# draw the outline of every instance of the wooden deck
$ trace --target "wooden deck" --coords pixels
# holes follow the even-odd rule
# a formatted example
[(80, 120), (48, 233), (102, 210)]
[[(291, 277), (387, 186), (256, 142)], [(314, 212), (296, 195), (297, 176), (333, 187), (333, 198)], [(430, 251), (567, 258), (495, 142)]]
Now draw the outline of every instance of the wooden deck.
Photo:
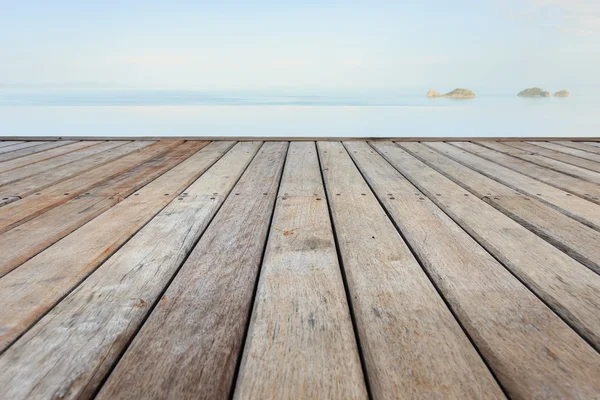
[(0, 140), (0, 399), (62, 398), (141, 399), (457, 398), (567, 398), (600, 399), (600, 141), (317, 141), (99, 140)]

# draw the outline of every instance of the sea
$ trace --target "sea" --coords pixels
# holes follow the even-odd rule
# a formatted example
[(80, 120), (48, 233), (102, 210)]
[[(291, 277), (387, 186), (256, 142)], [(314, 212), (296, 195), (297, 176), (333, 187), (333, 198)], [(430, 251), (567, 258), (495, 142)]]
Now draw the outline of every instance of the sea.
[(426, 90), (365, 92), (255, 91), (150, 90), (128, 89), (9, 89), (0, 89), (0, 136), (107, 136), (112, 137), (179, 136), (338, 137), (596, 137), (600, 135), (600, 98), (593, 93), (574, 93), (568, 98), (522, 98), (513, 93), (485, 93), (468, 100), (438, 98), (430, 99), (425, 96)]

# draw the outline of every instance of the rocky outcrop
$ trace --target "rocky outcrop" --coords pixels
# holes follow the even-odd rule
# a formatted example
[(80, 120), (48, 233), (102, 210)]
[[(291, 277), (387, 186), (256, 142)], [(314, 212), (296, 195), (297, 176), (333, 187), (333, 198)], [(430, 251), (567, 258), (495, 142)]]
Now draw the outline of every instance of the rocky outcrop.
[(559, 91), (554, 93), (554, 97), (570, 97), (570, 92), (566, 90), (561, 90)]
[(427, 94), (427, 98), (437, 98), (441, 97), (448, 98), (463, 99), (474, 98), (476, 97), (474, 92), (468, 89), (462, 89), (458, 88), (448, 93), (441, 95), (435, 90), (430, 90)]
[(519, 97), (550, 97), (550, 92), (544, 90), (540, 88), (535, 87), (533, 88), (529, 88), (524, 90), (519, 93), (518, 94)]

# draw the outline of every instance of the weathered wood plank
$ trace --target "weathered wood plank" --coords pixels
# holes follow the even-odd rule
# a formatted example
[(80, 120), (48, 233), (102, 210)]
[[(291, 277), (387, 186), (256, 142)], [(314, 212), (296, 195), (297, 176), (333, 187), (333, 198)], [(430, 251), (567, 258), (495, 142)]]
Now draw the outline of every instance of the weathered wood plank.
[(600, 147), (600, 142), (589, 142), (585, 141), (587, 142), (581, 142), (587, 145), (596, 147)]
[(80, 141), (40, 152), (8, 161), (0, 163), (0, 173), (11, 170), (31, 164), (46, 160), (92, 146), (104, 142), (96, 141)]
[(502, 398), (503, 394), (473, 346), (368, 187), (340, 142), (317, 142), (334, 226), (345, 273), (370, 387), (374, 398), (426, 398), (430, 397), (469, 398)]
[(5, 306), (0, 311), (0, 351), (5, 348), (49, 310), (115, 251), (228, 150), (235, 143), (231, 142), (218, 142), (207, 146), (182, 163), (161, 176), (126, 199), (37, 255), (0, 279), (0, 300)]
[(238, 399), (283, 399), (316, 398), (367, 399), (367, 393), (336, 251), (317, 154), (314, 142), (292, 142), (289, 148), (256, 295), (254, 306), (234, 395)]
[(5, 147), (14, 145), (24, 143), (23, 141), (0, 141), (0, 148), (4, 148)]
[(47, 188), (34, 195), (9, 204), (0, 209), (0, 233), (5, 232), (71, 199), (106, 181), (164, 153), (181, 144), (183, 141), (165, 141), (155, 143), (136, 152), (125, 156), (107, 164), (89, 171)]
[(22, 179), (0, 187), (0, 197), (6, 197), (11, 196), (21, 198), (32, 195), (43, 189), (67, 180), (92, 169), (100, 167), (127, 155), (140, 150), (156, 142), (138, 141), (134, 142), (124, 142), (124, 144), (64, 165)]
[[(568, 147), (585, 151), (597, 154), (600, 154), (600, 149), (596, 146), (583, 142), (565, 141), (551, 141), (551, 143), (558, 144)], [(589, 142), (592, 143), (594, 142)]]
[[(584, 227), (596, 235), (585, 236), (586, 232), (578, 231), (573, 224), (583, 225), (540, 203), (510, 192), (497, 183), (486, 178), (418, 143), (401, 143), (402, 147), (427, 164), (423, 164), (404, 151), (392, 145), (374, 144), (375, 148), (408, 179), (428, 196), (476, 240), (500, 261), (594, 346), (600, 349), (600, 321), (597, 317), (600, 312), (600, 277), (519, 224), (510, 217), (526, 225), (532, 225), (536, 230), (554, 238), (556, 242), (571, 240), (570, 246), (582, 251), (589, 250), (597, 263), (599, 251), (592, 248), (598, 244), (598, 232)], [(569, 220), (572, 224), (565, 227), (560, 226), (564, 219)], [(484, 200), (497, 209), (492, 208), (476, 198), (472, 194)], [(501, 214), (498, 209), (508, 215)]]
[[(600, 395), (600, 355), (571, 329), (509, 272), (428, 198), (419, 193), (415, 195), (416, 188), (369, 146), (363, 142), (347, 142), (346, 146), (365, 177), (408, 241), (442, 294), (484, 356), (509, 395), (514, 398), (574, 398), (589, 399)], [(411, 168), (409, 159), (403, 158), (401, 167)], [(419, 161), (409, 156), (418, 165), (414, 169), (427, 168)], [(387, 152), (401, 153), (397, 147)]]
[(50, 142), (44, 141), (34, 141), (30, 142), (23, 142), (0, 148), (0, 154), (8, 153), (13, 151), (27, 148), (40, 145), (43, 144), (48, 143)]
[[(97, 216), (183, 161), (194, 153), (207, 145), (207, 141), (188, 141), (171, 150), (101, 184), (82, 195), (72, 199), (0, 235), (0, 254), (4, 254), (0, 261), (0, 277), (37, 254), (46, 248)], [(19, 246), (13, 245), (19, 242)]]
[(518, 159), (497, 151), (486, 148), (470, 142), (449, 142), (450, 144), (476, 155), (530, 177), (578, 196), (595, 203), (600, 203), (600, 186), (596, 184), (566, 175), (562, 173), (551, 170), (523, 160)]
[[(399, 146), (457, 184), (504, 213), (547, 241), (600, 274), (600, 247), (596, 244), (600, 242), (600, 232), (593, 229), (532, 198), (515, 191), (419, 143), (398, 143)], [(523, 238), (516, 242), (524, 243)], [(506, 255), (510, 259), (511, 251)], [(472, 217), (479, 218), (475, 213)], [(530, 249), (529, 244), (524, 250)]]
[(587, 160), (557, 151), (548, 149), (525, 142), (506, 142), (505, 144), (515, 148), (537, 154), (567, 163), (598, 172), (600, 172), (600, 164), (593, 161)]
[[(186, 194), (174, 200), (71, 293), (0, 357), (0, 397), (13, 399), (24, 398), (91, 398), (165, 288), (233, 187), (260, 146), (260, 142), (239, 143), (186, 190)], [(163, 297), (158, 307), (171, 300)]]
[[(98, 142), (94, 145), (57, 157), (38, 162), (0, 173), (0, 186), (5, 186), (19, 180), (38, 174), (42, 174), (46, 171), (57, 168), (68, 163), (86, 158), (110, 149), (126, 144), (127, 142), (108, 141), (106, 142)], [(96, 143), (96, 142), (83, 141), (76, 143)], [(1, 187), (0, 191), (7, 189)], [(11, 163), (9, 161), (3, 164)], [(12, 161), (19, 161), (19, 159)]]
[(596, 154), (585, 151), (562, 145), (550, 142), (526, 142), (531, 144), (548, 149), (557, 151), (575, 156), (581, 158), (596, 162), (600, 162), (600, 154)]
[(251, 301), (276, 196), (287, 147), (286, 142), (271, 142), (264, 144), (216, 216), (163, 296), (166, 300), (152, 312), (104, 385), (97, 398), (102, 399), (132, 398), (159, 399), (171, 398), (220, 399), (229, 397), (237, 360), (250, 311)]
[[(41, 152), (46, 150), (55, 148), (67, 145), (76, 142), (74, 141), (57, 141), (55, 142), (45, 142), (24, 148), (19, 149), (4, 153), (0, 150), (0, 162), (4, 162), (33, 154)], [(14, 147), (18, 147), (18, 145)]]
[(543, 167), (575, 177), (599, 184), (600, 184), (600, 173), (584, 168), (570, 164), (544, 156), (515, 148), (512, 147), (500, 142), (484, 141), (475, 142), (475, 143), (494, 150), (499, 151), (517, 158), (534, 163)]
[(427, 143), (426, 145), (443, 154), (517, 191), (528, 195), (557, 209), (567, 215), (595, 229), (600, 231), (600, 206), (596, 204), (534, 179), (484, 159), (471, 153), (467, 152), (449, 144), (440, 142)]

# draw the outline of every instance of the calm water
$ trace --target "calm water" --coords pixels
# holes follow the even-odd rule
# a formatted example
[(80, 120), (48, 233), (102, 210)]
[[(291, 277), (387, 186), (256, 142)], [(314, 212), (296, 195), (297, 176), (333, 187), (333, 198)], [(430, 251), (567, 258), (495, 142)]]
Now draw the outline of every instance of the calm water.
[(147, 136), (161, 135), (188, 136), (405, 136), (598, 136), (600, 132), (600, 102), (596, 96), (576, 94), (569, 98), (525, 99), (510, 95), (481, 95), (473, 100), (427, 99), (422, 92), (402, 94), (386, 93), (319, 95), (308, 94), (236, 93), (188, 91), (97, 90), (64, 90), (0, 89), (0, 135), (35, 136), (43, 135), (62, 136)]

